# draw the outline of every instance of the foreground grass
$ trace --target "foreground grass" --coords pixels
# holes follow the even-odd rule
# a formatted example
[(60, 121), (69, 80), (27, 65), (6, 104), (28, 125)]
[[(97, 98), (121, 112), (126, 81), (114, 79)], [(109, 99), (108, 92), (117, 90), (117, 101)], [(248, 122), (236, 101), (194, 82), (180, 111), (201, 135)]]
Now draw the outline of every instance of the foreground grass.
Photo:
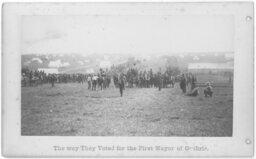
[(102, 91), (93, 91), (87, 90), (87, 85), (75, 84), (58, 84), (53, 88), (48, 85), (33, 87), (22, 87), (22, 93), (21, 116), (21, 135), (71, 136), (75, 135), (82, 136), (232, 136), (233, 90), (229, 87), (225, 87), (214, 88), (214, 96), (211, 98), (204, 98), (202, 94), (198, 97), (190, 97), (182, 95), (177, 83), (175, 88), (167, 88), (159, 91), (155, 88), (134, 88), (126, 89), (124, 93), (124, 97), (120, 97), (119, 93), (117, 88), (112, 88)]

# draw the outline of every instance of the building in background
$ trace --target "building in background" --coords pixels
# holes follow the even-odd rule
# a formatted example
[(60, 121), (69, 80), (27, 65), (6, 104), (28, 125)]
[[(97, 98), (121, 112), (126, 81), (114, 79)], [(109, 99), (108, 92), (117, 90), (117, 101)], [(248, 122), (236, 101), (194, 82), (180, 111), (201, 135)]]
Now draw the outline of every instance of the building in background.
[(222, 73), (232, 73), (234, 68), (233, 67), (233, 63), (229, 62), (231, 63), (189, 63), (188, 66), (188, 72), (194, 73), (196, 74), (200, 74), (200, 73), (204, 74), (209, 73), (209, 74)]
[(103, 60), (99, 62), (99, 67), (103, 69), (110, 68), (111, 66), (111, 62), (108, 60)]
[(42, 71), (48, 75), (49, 74), (58, 74), (59, 72), (57, 68), (38, 68), (38, 71)]

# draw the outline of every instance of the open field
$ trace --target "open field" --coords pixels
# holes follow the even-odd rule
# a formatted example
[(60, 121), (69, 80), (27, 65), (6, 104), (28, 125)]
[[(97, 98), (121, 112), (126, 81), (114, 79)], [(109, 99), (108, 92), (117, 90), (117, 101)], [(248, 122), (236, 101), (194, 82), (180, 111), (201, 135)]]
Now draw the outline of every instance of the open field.
[(233, 92), (232, 87), (219, 87), (213, 88), (214, 94), (212, 98), (204, 98), (200, 87), (200, 97), (190, 97), (182, 95), (181, 91), (177, 82), (174, 88), (166, 88), (159, 92), (157, 88), (127, 88), (124, 92), (124, 96), (120, 97), (118, 89), (113, 87), (103, 91), (93, 91), (87, 90), (87, 84), (71, 84), (58, 84), (52, 89), (50, 85), (46, 85), (35, 87), (22, 87), (21, 122), (21, 135), (58, 136), (156, 136), (232, 136)]

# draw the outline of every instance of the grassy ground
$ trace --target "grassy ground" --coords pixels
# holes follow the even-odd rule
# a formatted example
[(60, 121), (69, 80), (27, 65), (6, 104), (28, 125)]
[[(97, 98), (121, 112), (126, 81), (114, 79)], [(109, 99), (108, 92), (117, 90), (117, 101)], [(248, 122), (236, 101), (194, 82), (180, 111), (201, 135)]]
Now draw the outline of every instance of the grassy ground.
[(219, 87), (214, 88), (214, 96), (211, 98), (205, 98), (202, 94), (198, 97), (190, 97), (182, 95), (177, 83), (174, 88), (167, 88), (159, 91), (155, 88), (127, 88), (124, 92), (124, 97), (120, 97), (118, 89), (113, 87), (103, 91), (89, 91), (86, 84), (56, 84), (56, 87), (52, 88), (48, 85), (33, 87), (22, 87), (21, 124), (21, 135), (71, 136), (75, 135), (82, 136), (232, 136), (233, 91), (231, 87)]

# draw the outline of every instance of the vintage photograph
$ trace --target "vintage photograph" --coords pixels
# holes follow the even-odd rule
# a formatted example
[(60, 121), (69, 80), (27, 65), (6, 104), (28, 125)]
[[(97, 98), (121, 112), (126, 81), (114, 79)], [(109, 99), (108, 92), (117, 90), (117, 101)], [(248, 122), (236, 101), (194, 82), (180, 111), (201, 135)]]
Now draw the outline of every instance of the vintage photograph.
[(98, 15), (23, 15), (20, 20), (21, 92), (21, 136), (131, 136), (170, 137), (233, 137), (233, 98), (234, 64), (234, 18), (229, 15), (129, 15)]

